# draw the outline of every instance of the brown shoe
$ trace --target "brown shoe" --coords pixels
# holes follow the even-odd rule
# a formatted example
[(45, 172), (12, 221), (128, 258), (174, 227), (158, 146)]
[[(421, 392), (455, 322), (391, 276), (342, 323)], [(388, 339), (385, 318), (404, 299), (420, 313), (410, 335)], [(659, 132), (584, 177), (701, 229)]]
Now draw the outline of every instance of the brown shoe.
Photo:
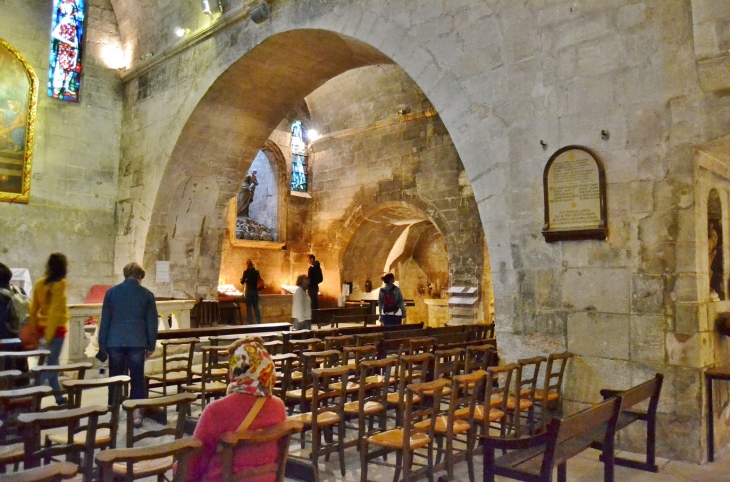
[(133, 411), (133, 423), (135, 428), (139, 428), (142, 427), (143, 423), (143, 416), (142, 409), (138, 408)]

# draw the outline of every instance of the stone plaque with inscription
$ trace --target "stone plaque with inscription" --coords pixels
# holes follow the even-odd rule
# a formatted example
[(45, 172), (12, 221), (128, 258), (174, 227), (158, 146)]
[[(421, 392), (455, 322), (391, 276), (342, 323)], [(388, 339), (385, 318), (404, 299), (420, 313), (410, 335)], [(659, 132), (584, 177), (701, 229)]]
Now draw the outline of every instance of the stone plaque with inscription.
[(543, 228), (543, 234), (547, 242), (565, 240), (592, 239), (604, 240), (607, 236), (606, 203), (605, 171), (601, 162), (590, 150), (579, 146), (566, 146), (553, 154), (547, 164), (543, 176), (545, 212), (545, 224)]

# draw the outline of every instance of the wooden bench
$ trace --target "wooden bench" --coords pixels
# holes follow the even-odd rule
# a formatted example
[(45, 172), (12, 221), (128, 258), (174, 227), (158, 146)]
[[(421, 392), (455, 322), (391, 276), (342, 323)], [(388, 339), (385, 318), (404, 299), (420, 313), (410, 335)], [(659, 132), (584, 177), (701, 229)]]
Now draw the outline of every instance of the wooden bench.
[(332, 318), (340, 316), (364, 317), (370, 314), (368, 306), (360, 306), (356, 307), (348, 307), (328, 308), (312, 309), (312, 326), (322, 326), (331, 323)]
[(243, 337), (247, 335), (255, 335), (260, 333), (279, 332), (289, 332), (292, 326), (288, 323), (270, 323), (266, 324), (245, 325), (208, 327), (163, 331), (158, 332), (158, 340), (168, 340), (184, 338), (201, 338), (214, 336), (235, 335), (239, 335)]
[[(614, 436), (621, 406), (621, 397), (613, 397), (590, 408), (563, 419), (552, 419), (544, 433), (532, 436), (505, 438), (498, 438), (482, 435), (484, 457), (483, 462), (483, 482), (494, 482), (496, 475), (517, 480), (535, 482), (552, 482), (553, 467), (558, 466), (558, 482), (566, 482), (567, 474), (567, 461), (590, 447), (593, 441), (597, 439), (603, 440), (606, 456), (604, 460), (604, 482), (614, 482)], [(512, 451), (495, 460), (495, 452), (499, 449)]]
[[(658, 473), (656, 462), (656, 414), (664, 375), (658, 374), (655, 377), (625, 391), (606, 389), (599, 391), (605, 400), (616, 395), (622, 398), (621, 410), (616, 427), (617, 432), (639, 420), (645, 421), (647, 426), (646, 445), (646, 462), (641, 462), (619, 457), (614, 457), (615, 464), (635, 469)], [(608, 451), (600, 440), (594, 440), (592, 446), (603, 451), (602, 459)], [(650, 401), (646, 411), (631, 410), (637, 405), (646, 400)]]

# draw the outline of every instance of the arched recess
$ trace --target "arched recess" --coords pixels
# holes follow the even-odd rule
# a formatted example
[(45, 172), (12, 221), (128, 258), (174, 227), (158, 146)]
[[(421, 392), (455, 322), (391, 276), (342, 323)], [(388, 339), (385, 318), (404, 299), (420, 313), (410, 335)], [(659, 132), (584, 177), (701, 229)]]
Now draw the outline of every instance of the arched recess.
[[(173, 283), (170, 296), (195, 298), (213, 295), (218, 278), (220, 258), (219, 254), (225, 226), (225, 206), (238, 190), (241, 173), (246, 171), (257, 151), (279, 123), (301, 99), (331, 78), (353, 68), (393, 62), (382, 53), (360, 41), (330, 31), (316, 30), (292, 30), (269, 37), (231, 65), (212, 85), (200, 101), (183, 127), (162, 175), (151, 213), (145, 243), (144, 265), (154, 269), (154, 261), (164, 258), (162, 253), (169, 253)], [(167, 292), (166, 287), (158, 287), (160, 292)], [(436, 212), (430, 207), (426, 212)], [(464, 234), (454, 233), (455, 238)]]
[[(493, 300), (490, 269), (486, 245), (482, 232), (472, 243), (464, 243), (459, 231), (459, 224), (450, 222), (436, 206), (419, 196), (408, 196), (407, 199), (390, 199), (382, 198), (357, 210), (347, 219), (342, 230), (338, 232), (334, 245), (338, 255), (341, 282), (352, 282), (355, 290), (363, 290), (366, 279), (371, 282), (374, 290), (380, 286), (380, 277), (384, 271), (397, 271), (404, 268), (404, 273), (395, 272), (397, 277), (412, 278), (409, 285), (403, 286), (405, 295), (416, 300), (418, 316), (424, 316), (425, 306), (417, 306), (426, 298), (437, 298), (448, 288), (453, 285), (480, 286), (480, 311), (477, 317), (479, 321), (491, 320), (489, 303)], [(418, 259), (422, 247), (431, 250), (425, 263)], [(409, 269), (408, 264), (417, 259), (421, 269)], [(392, 253), (398, 241), (404, 244), (402, 252)], [(445, 252), (445, 259), (439, 259), (439, 248)], [(412, 321), (427, 321), (423, 318), (408, 318)], [(442, 266), (426, 266), (431, 262)], [(414, 291), (417, 283), (419, 292)]]

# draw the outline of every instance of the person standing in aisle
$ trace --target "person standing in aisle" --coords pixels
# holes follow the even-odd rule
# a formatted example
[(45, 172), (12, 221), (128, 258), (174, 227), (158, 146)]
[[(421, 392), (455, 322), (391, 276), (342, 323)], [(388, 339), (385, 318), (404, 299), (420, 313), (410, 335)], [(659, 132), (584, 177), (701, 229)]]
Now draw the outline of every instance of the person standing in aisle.
[(310, 266), (308, 270), (309, 287), (308, 291), (311, 302), (311, 309), (318, 309), (319, 307), (318, 300), (319, 284), (323, 282), (323, 276), (319, 261), (317, 261), (314, 254), (309, 254), (308, 257)]
[(309, 283), (307, 275), (302, 274), (297, 277), (297, 287), (293, 295), (292, 316), (294, 320), (293, 325), (293, 329), (298, 330), (304, 329), (311, 330), (311, 325), (312, 312), (311, 309), (311, 301), (306, 292)]
[[(391, 272), (381, 278), (385, 285), (380, 289), (378, 303), (381, 323), (385, 326), (401, 325), (402, 319), (406, 317), (406, 308), (404, 299), (401, 290), (394, 283), (395, 277)], [(396, 313), (400, 310), (400, 315)]]
[[(100, 353), (108, 353), (110, 377), (124, 375), (128, 371), (131, 380), (130, 399), (146, 399), (144, 369), (145, 360), (149, 358), (155, 350), (158, 332), (158, 315), (154, 294), (140, 284), (146, 273), (138, 263), (129, 263), (123, 269), (125, 281), (109, 289), (104, 296), (98, 340)], [(136, 409), (133, 414), (135, 427), (140, 428), (144, 419), (141, 409)], [(109, 405), (112, 405), (112, 393), (110, 388)]]
[(247, 319), (247, 324), (251, 326), (253, 317), (252, 310), (255, 314), (257, 324), (261, 324), (261, 316), (259, 308), (259, 303), (258, 282), (260, 278), (260, 274), (258, 270), (255, 269), (254, 264), (250, 258), (246, 262), (246, 269), (243, 273), (240, 283), (244, 285), (244, 291)]

